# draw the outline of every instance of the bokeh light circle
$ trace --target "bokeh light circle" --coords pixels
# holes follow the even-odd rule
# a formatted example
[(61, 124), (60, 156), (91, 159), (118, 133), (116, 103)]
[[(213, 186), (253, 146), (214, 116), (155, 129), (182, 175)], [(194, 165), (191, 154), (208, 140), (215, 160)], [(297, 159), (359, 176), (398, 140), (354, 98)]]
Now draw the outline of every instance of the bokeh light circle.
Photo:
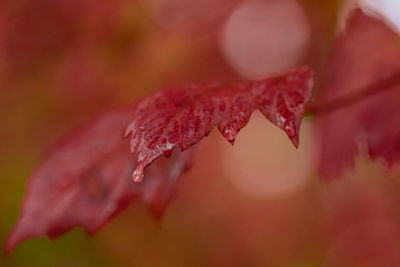
[(295, 0), (272, 0), (268, 1), (254, 0), (244, 2), (236, 7), (228, 19), (224, 28), (220, 36), (220, 47), (227, 60), (234, 69), (244, 76), (250, 78), (258, 78), (263, 76), (277, 74), (295, 66), (299, 62), (308, 46), (310, 39), (310, 30), (308, 22), (304, 12)]
[(339, 15), (339, 27), (338, 32), (342, 31), (345, 27), (347, 19), (353, 10), (358, 7), (362, 8), (366, 12), (370, 15), (380, 17), (387, 25), (400, 34), (400, 0), (348, 0), (344, 2), (344, 3), (341, 11)]

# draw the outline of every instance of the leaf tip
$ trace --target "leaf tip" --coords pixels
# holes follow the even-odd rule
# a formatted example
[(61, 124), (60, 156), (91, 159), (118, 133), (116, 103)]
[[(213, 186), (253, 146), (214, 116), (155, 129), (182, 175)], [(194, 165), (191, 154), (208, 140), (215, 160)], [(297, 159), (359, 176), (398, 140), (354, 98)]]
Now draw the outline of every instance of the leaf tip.
[(4, 254), (8, 256), (12, 254), (15, 249), (25, 238), (21, 235), (18, 224), (11, 230), (11, 231), (6, 240), (3, 251), (4, 251)]
[(4, 247), (3, 251), (5, 255), (10, 256), (14, 250), (14, 249), (16, 245), (11, 243), (8, 240), (4, 246)]
[(226, 129), (223, 131), (223, 135), (228, 141), (229, 142), (233, 145), (234, 145), (235, 140), (237, 133), (238, 132), (232, 129)]
[(138, 164), (132, 175), (132, 178), (133, 182), (138, 183), (139, 183), (143, 180), (144, 176), (143, 171), (144, 173), (144, 165), (142, 164)]
[(298, 148), (299, 144), (299, 129), (293, 124), (295, 123), (289, 123), (284, 126), (284, 130), (294, 146), (296, 147), (294, 148)]
[(299, 136), (297, 135), (294, 137), (290, 138), (290, 139), (292, 143), (295, 147), (297, 149), (299, 146)]

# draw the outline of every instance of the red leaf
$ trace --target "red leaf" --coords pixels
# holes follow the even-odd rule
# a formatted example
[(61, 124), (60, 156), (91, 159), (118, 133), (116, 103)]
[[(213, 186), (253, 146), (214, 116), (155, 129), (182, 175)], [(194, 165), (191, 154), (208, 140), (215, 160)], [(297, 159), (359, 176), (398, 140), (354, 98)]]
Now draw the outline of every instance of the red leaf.
[[(177, 152), (172, 155), (173, 148), (178, 145), (184, 150), (196, 143), (216, 125), (227, 139), (232, 142), (238, 132), (247, 122), (252, 112), (258, 109), (273, 123), (285, 131), (297, 147), (300, 122), (304, 111), (304, 104), (311, 98), (312, 72), (305, 67), (282, 76), (235, 86), (223, 87), (215, 85), (190, 85), (177, 89), (155, 93), (132, 107), (106, 113), (66, 137), (52, 149), (49, 156), (38, 168), (30, 181), (20, 217), (6, 244), (5, 251), (9, 253), (24, 239), (45, 235), (55, 238), (76, 226), (83, 226), (89, 234), (93, 234), (134, 198), (140, 198), (149, 205), (157, 217), (161, 214), (165, 205), (169, 201), (177, 179), (190, 164), (191, 154)], [(134, 169), (136, 177), (142, 177), (144, 168), (161, 155), (172, 156), (170, 160), (158, 161), (145, 171), (146, 181), (139, 184), (132, 183), (128, 178)], [(125, 133), (132, 133), (131, 145), (138, 157), (129, 153), (127, 141), (122, 138), (122, 132), (128, 124), (129, 118), (134, 118)]]
[(161, 155), (168, 156), (177, 144), (183, 150), (200, 141), (203, 137), (208, 135), (215, 125), (225, 138), (232, 143), (240, 129), (246, 125), (252, 112), (258, 109), (274, 124), (285, 131), (295, 146), (298, 147), (299, 129), (304, 110), (304, 105), (309, 101), (313, 84), (312, 73), (308, 68), (304, 67), (287, 74), (273, 78), (231, 86), (222, 86), (214, 84), (202, 85), (188, 85), (181, 88), (158, 92), (141, 101), (125, 134), (131, 134), (131, 151), (138, 155), (138, 164), (133, 174), (134, 181), (142, 181), (144, 168)]
[[(323, 109), (324, 103), (335, 102), (337, 107), (331, 106), (331, 111), (318, 117), (316, 121), (316, 127), (321, 137), (320, 168), (322, 174), (329, 177), (333, 177), (339, 175), (345, 167), (354, 165), (355, 158), (359, 150), (359, 144), (366, 144), (371, 159), (383, 158), (390, 165), (400, 158), (400, 125), (399, 121), (400, 111), (399, 101), (400, 97), (400, 39), (398, 35), (378, 19), (366, 16), (361, 10), (357, 10), (348, 22), (346, 31), (337, 39), (331, 60), (328, 66), (322, 85), (323, 90), (317, 99)], [(341, 103), (334, 99), (343, 99), (342, 103), (344, 107), (340, 107)], [(366, 90), (356, 91), (362, 88)]]
[(140, 198), (152, 209), (156, 216), (161, 215), (163, 208), (171, 198), (173, 190), (178, 178), (188, 166), (191, 154), (175, 153), (169, 161), (156, 161), (146, 172), (146, 181), (140, 184), (133, 184), (129, 176), (135, 167), (135, 159), (129, 151), (128, 142), (122, 138), (123, 131), (126, 127), (132, 107), (125, 109), (115, 110), (104, 114), (72, 133), (52, 148), (47, 159), (40, 165), (29, 181), (28, 191), (23, 202), (21, 214), (6, 243), (5, 251), (9, 253), (23, 240), (34, 237), (39, 237), (46, 234), (51, 238), (55, 238), (76, 226), (83, 226), (89, 234), (93, 234), (103, 226), (117, 213), (133, 199)]

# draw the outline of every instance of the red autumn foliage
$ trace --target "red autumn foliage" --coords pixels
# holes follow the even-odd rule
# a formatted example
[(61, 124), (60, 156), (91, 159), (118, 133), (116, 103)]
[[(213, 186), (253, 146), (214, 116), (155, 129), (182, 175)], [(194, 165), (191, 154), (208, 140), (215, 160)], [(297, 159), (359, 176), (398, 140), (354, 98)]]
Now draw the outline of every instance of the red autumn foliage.
[(129, 203), (134, 199), (140, 199), (149, 206), (157, 217), (161, 215), (164, 207), (170, 200), (177, 181), (183, 172), (189, 167), (192, 156), (189, 150), (189, 154), (175, 153), (168, 162), (162, 161), (155, 162), (146, 172), (147, 179), (143, 183), (135, 184), (130, 180), (130, 175), (135, 167), (135, 160), (129, 150), (129, 144), (123, 137), (123, 131), (130, 117), (132, 107), (107, 112), (73, 132), (51, 148), (48, 156), (38, 168), (31, 178), (23, 204), (21, 214), (7, 241), (5, 249), (7, 253), (11, 252), (19, 243), (28, 238), (39, 237), (46, 234), (51, 238), (55, 238), (74, 227), (83, 226), (89, 234), (93, 234)]
[(133, 176), (134, 181), (142, 181), (144, 168), (161, 155), (168, 156), (177, 144), (182, 151), (195, 144), (210, 133), (214, 126), (217, 126), (220, 132), (232, 144), (237, 134), (248, 122), (253, 111), (260, 110), (268, 120), (286, 132), (293, 144), (297, 147), (299, 140), (299, 129), (304, 110), (304, 106), (311, 97), (311, 90), (313, 86), (312, 73), (308, 68), (302, 68), (276, 78), (268, 78), (263, 80), (231, 86), (209, 85), (189, 85), (181, 88), (158, 92), (143, 100), (139, 103), (128, 128), (126, 134), (131, 134), (131, 150), (138, 155), (138, 164)]
[[(158, 161), (145, 172), (146, 181), (136, 185), (128, 178), (135, 168), (134, 176), (142, 177), (144, 168), (161, 155), (171, 156), (174, 146), (178, 145), (184, 150), (196, 143), (210, 132), (216, 124), (223, 135), (232, 142), (240, 129), (247, 123), (252, 112), (258, 109), (273, 123), (285, 131), (294, 144), (298, 145), (299, 128), (305, 105), (311, 97), (312, 79), (312, 72), (305, 67), (281, 76), (239, 85), (222, 87), (214, 85), (189, 85), (178, 89), (159, 92), (148, 97), (131, 107), (112, 111), (102, 115), (63, 139), (49, 151), (49, 156), (35, 172), (30, 181), (20, 217), (7, 242), (5, 250), (10, 253), (17, 244), (28, 238), (44, 235), (54, 238), (76, 226), (83, 226), (89, 234), (93, 234), (135, 197), (139, 197), (150, 206), (157, 216), (161, 215), (164, 206), (169, 201), (177, 179), (189, 165), (191, 154), (174, 153), (172, 157), (167, 163)], [(128, 151), (129, 143), (121, 136), (129, 121), (132, 121), (126, 132), (133, 133), (131, 145), (138, 157)]]
[[(321, 173), (329, 177), (337, 177), (347, 167), (353, 166), (361, 144), (367, 145), (368, 153), (373, 160), (381, 158), (390, 166), (400, 158), (400, 126), (398, 118), (400, 114), (400, 109), (398, 103), (400, 96), (400, 37), (379, 19), (367, 16), (361, 10), (357, 10), (350, 19), (346, 29), (336, 41), (330, 62), (327, 65), (319, 94), (315, 101), (319, 106), (331, 109), (331, 110), (318, 116), (316, 122), (316, 130), (320, 135), (321, 142), (320, 146), (319, 165)], [(339, 103), (336, 99), (343, 99)]]
[[(312, 71), (305, 67), (278, 77), (229, 86), (214, 84), (193, 84), (155, 93), (132, 106), (103, 114), (66, 137), (51, 150), (48, 156), (31, 177), (20, 217), (9, 237), (5, 249), (9, 253), (24, 239), (46, 235), (55, 238), (76, 226), (82, 226), (92, 235), (134, 199), (140, 199), (148, 205), (156, 215), (160, 216), (165, 206), (171, 198), (178, 179), (189, 166), (193, 157), (190, 152), (172, 152), (177, 145), (182, 151), (197, 143), (216, 126), (224, 137), (232, 143), (241, 128), (246, 125), (253, 111), (260, 110), (270, 122), (283, 129), (297, 148), (299, 141), (299, 129), (306, 103), (310, 100), (313, 84)], [(310, 109), (316, 112), (316, 131), (320, 133), (321, 145), (320, 168), (322, 173), (329, 176), (340, 174), (345, 167), (353, 164), (361, 143), (367, 144), (368, 152), (372, 159), (382, 158), (389, 164), (393, 164), (400, 156), (400, 127), (397, 123), (400, 75), (391, 75), (400, 69), (400, 43), (398, 35), (377, 19), (370, 18), (358, 9), (349, 22), (347, 30), (338, 38), (333, 50), (332, 59), (329, 63), (320, 86), (321, 90), (315, 99), (315, 106), (330, 107), (339, 99), (345, 99), (331, 109)], [(10, 58), (17, 59), (15, 65), (28, 65), (37, 60), (41, 53), (55, 47), (59, 48), (79, 35), (77, 25), (68, 23), (69, 9), (61, 9), (62, 16), (55, 12), (56, 24), (68, 30), (61, 32), (44, 18), (38, 22), (29, 9), (23, 9), (21, 22), (14, 24), (15, 36), (11, 34), (8, 44), (0, 50), (7, 50)], [(27, 35), (20, 34), (30, 22), (49, 25), (49, 29), (41, 31), (41, 27), (31, 26), (37, 31)], [(66, 64), (60, 71), (60, 83), (68, 79), (70, 71), (76, 71), (77, 67)], [(79, 60), (80, 56), (73, 51), (72, 62), (85, 70)], [(47, 9), (53, 10), (49, 1), (37, 1)], [(144, 175), (146, 179), (139, 184), (132, 183), (130, 177), (133, 171), (135, 181), (140, 181)], [(122, 137), (124, 132), (131, 137), (131, 153), (129, 149), (129, 142)], [(163, 155), (172, 159), (152, 162)], [(30, 48), (20, 55), (21, 45)], [(102, 82), (94, 79), (87, 82), (95, 85)], [(383, 80), (387, 82), (380, 87), (378, 81)], [(83, 73), (83, 85), (88, 75)], [(366, 92), (355, 91), (366, 87)], [(99, 11), (98, 16), (108, 16)]]

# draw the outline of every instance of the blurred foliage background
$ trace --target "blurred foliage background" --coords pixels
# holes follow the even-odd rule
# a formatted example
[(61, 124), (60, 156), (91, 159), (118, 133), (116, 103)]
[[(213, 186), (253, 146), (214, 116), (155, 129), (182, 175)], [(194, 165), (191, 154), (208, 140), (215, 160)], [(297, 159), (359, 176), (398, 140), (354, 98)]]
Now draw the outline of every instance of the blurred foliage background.
[[(339, 31), (348, 2), (343, 1), (285, 0), (206, 0), (202, 1), (176, 0), (7, 0), (0, 2), (0, 215), (0, 241), (4, 243), (7, 235), (17, 217), (25, 189), (27, 179), (44, 157), (46, 149), (66, 132), (102, 110), (134, 101), (156, 90), (188, 82), (203, 81), (233, 82), (275, 74), (303, 64), (309, 65), (318, 72), (329, 57), (335, 35)], [(255, 113), (233, 147), (214, 132), (201, 146), (195, 166), (182, 180), (175, 198), (161, 221), (155, 221), (141, 203), (134, 203), (91, 239), (82, 229), (76, 229), (54, 241), (44, 238), (26, 241), (10, 256), (0, 255), (0, 266), (400, 266), (400, 171), (397, 167), (388, 172), (363, 157), (358, 161), (355, 169), (336, 181), (328, 183), (318, 178), (313, 165), (313, 135), (310, 124), (311, 118), (307, 118), (302, 127), (300, 150), (296, 151), (284, 135)], [(393, 10), (399, 9), (394, 0), (392, 6), (381, 0)]]

